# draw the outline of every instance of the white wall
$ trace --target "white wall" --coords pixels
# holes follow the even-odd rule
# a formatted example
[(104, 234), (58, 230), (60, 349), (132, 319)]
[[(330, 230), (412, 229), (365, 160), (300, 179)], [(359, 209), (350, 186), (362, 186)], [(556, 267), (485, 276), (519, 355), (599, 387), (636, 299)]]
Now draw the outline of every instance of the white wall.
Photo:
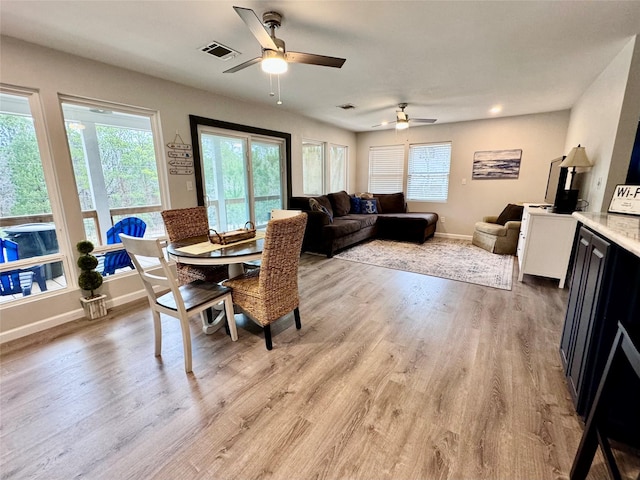
[[(408, 202), (409, 211), (435, 212), (446, 219), (445, 223), (438, 222), (437, 232), (453, 235), (472, 235), (475, 222), (487, 215), (498, 215), (507, 203), (530, 202), (543, 202), (546, 188), (550, 162), (563, 154), (569, 115), (567, 111), (446, 124), (412, 127), (399, 134), (393, 129), (376, 132), (359, 133), (357, 137), (357, 191), (368, 191), (368, 153), (371, 146), (452, 141), (452, 153), (448, 201), (444, 203)], [(472, 168), (474, 152), (478, 151), (507, 149), (523, 149), (519, 178), (514, 180), (472, 180)], [(464, 178), (467, 185), (462, 184)]]
[(580, 195), (589, 202), (588, 211), (607, 211), (615, 185), (625, 183), (640, 113), (640, 38), (634, 36), (583, 94), (572, 108), (564, 151), (566, 155), (577, 144), (584, 146), (588, 157), (594, 166), (586, 175), (583, 190)]
[[(294, 194), (302, 194), (301, 162), (302, 138), (311, 138), (348, 146), (352, 156), (356, 148), (355, 133), (290, 113), (281, 107), (258, 106), (152, 77), (26, 43), (9, 37), (0, 37), (0, 81), (5, 84), (31, 88), (39, 91), (57, 178), (57, 195), (63, 207), (63, 222), (57, 227), (62, 252), (71, 257), (75, 254), (73, 247), (84, 235), (77, 195), (58, 95), (72, 95), (146, 108), (159, 112), (163, 145), (173, 140), (177, 130), (185, 142), (191, 143), (189, 124), (189, 114), (290, 133), (292, 137), (292, 188)], [(0, 340), (7, 340), (13, 335), (39, 330), (82, 316), (79, 303), (81, 291), (73, 289), (61, 294), (52, 292), (35, 296), (0, 306)], [(100, 290), (110, 297), (110, 306), (134, 298), (140, 291), (141, 284), (135, 274), (108, 278)], [(169, 199), (163, 199), (165, 207), (178, 208), (196, 205), (195, 191), (187, 191), (185, 182), (193, 177), (167, 175), (169, 187)], [(351, 158), (349, 189), (355, 188), (355, 158)]]

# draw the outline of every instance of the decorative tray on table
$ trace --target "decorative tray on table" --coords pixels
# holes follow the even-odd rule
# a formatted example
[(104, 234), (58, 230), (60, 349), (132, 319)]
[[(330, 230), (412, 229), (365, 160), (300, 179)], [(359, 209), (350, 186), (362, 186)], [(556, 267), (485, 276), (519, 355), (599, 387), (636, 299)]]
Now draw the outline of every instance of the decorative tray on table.
[(256, 230), (254, 225), (251, 221), (247, 221), (244, 228), (237, 229), (232, 231), (220, 233), (213, 229), (210, 229), (209, 234), (209, 238), (210, 242), (216, 244), (227, 245), (232, 243), (250, 239), (256, 237)]

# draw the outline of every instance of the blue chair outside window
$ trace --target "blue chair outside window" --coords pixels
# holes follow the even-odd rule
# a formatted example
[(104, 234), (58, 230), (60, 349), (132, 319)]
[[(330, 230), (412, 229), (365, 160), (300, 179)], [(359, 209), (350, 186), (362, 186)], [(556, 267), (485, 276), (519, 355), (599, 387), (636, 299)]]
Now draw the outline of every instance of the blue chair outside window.
[[(30, 295), (31, 293), (34, 276), (36, 270), (41, 274), (42, 266), (31, 269), (21, 270), (16, 270), (0, 273), (0, 295), (4, 296), (8, 295), (21, 294), (24, 296)], [(19, 260), (18, 248), (18, 244), (10, 240), (0, 239), (0, 263)], [(46, 291), (46, 282), (44, 289)]]
[[(143, 237), (146, 230), (146, 223), (138, 217), (127, 217), (118, 222), (111, 228), (107, 232), (107, 245), (122, 243), (120, 237), (120, 233), (135, 237)], [(121, 269), (126, 267), (135, 268), (126, 250), (118, 250), (111, 252), (107, 252), (104, 257), (103, 267), (102, 271), (98, 266), (98, 271), (101, 271), (103, 276), (114, 274), (117, 269)]]

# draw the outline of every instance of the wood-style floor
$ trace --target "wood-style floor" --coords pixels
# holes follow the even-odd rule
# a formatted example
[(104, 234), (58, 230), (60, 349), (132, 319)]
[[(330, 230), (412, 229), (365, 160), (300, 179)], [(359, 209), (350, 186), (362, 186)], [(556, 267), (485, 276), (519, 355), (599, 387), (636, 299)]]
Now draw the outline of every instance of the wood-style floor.
[[(317, 256), (302, 255), (300, 273), (302, 331), (295, 330), (292, 314), (274, 326), (274, 350), (267, 352), (261, 334), (251, 324), (239, 329), (239, 342), (232, 342), (222, 330), (206, 337), (193, 319), (193, 374), (185, 374), (179, 327), (173, 319), (164, 316), (163, 357), (153, 356), (153, 326), (145, 301), (114, 310), (106, 319), (92, 322), (81, 320), (1, 346), (0, 421), (0, 477), (4, 479), (306, 479), (565, 479), (583, 431), (564, 382), (558, 351), (567, 291), (557, 289), (557, 282), (526, 276), (523, 284), (515, 279), (512, 292)], [(602, 461), (598, 458), (589, 478), (607, 478)]]

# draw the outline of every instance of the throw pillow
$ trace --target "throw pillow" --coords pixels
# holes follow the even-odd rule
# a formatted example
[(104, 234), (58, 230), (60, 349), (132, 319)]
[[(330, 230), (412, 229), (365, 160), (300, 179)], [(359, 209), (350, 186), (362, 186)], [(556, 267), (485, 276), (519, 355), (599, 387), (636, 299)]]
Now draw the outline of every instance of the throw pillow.
[(363, 214), (378, 214), (376, 200), (374, 199), (361, 199), (361, 210)]
[(333, 218), (327, 208), (322, 205), (314, 198), (310, 198), (309, 200), (309, 204), (311, 211), (315, 211), (322, 212), (327, 215), (328, 219), (329, 217), (329, 222), (332, 223), (333, 222)]
[(504, 225), (509, 221), (521, 221), (523, 213), (523, 205), (508, 204), (498, 217), (496, 221), (497, 224)]
[(357, 214), (361, 214), (362, 212), (362, 207), (361, 203), (362, 203), (361, 199), (358, 197), (354, 196), (350, 197), (350, 203), (351, 207), (350, 209), (350, 213)]

